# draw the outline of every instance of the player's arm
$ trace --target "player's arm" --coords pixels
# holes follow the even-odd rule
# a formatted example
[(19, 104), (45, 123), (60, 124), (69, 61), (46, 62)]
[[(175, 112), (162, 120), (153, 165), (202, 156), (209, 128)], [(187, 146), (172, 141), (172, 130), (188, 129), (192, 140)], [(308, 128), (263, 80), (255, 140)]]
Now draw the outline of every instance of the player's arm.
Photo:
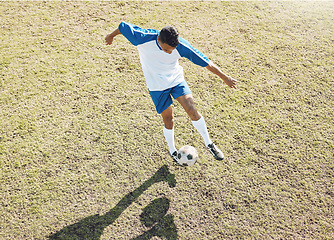
[(236, 89), (237, 87), (236, 85), (237, 81), (238, 80), (236, 80), (222, 72), (220, 68), (211, 61), (210, 61), (208, 65), (206, 67), (209, 71), (215, 74), (221, 78), (229, 87), (234, 88)]
[(111, 45), (113, 41), (114, 37), (122, 33), (120, 31), (117, 27), (117, 29), (113, 31), (113, 32), (109, 34), (105, 37), (106, 45)]
[(113, 43), (114, 37), (120, 34), (124, 36), (127, 40), (135, 46), (137, 46), (144, 43), (152, 40), (156, 38), (156, 33), (157, 35), (158, 31), (153, 29), (144, 29), (137, 26), (133, 24), (122, 21), (119, 25), (118, 28), (108, 35), (106, 36), (105, 41), (106, 39), (106, 44), (109, 45)]

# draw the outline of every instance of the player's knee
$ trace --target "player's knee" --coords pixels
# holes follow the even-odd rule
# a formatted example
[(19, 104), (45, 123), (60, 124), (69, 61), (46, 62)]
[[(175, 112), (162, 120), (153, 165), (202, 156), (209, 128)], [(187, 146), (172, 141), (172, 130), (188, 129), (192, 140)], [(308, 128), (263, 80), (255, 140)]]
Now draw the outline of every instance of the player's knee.
[(188, 113), (188, 114), (191, 119), (191, 120), (195, 121), (199, 120), (201, 116), (194, 105), (193, 105), (189, 108)]

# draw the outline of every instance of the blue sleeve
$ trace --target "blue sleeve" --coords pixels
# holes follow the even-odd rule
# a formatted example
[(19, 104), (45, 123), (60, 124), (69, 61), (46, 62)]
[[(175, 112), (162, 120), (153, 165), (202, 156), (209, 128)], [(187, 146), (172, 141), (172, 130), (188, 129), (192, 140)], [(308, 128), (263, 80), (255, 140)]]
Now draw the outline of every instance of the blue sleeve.
[(127, 38), (132, 44), (136, 46), (152, 40), (156, 39), (159, 33), (159, 31), (154, 29), (143, 29), (137, 26), (130, 23), (122, 22), (121, 22), (118, 28), (123, 36)]
[(189, 42), (179, 37), (179, 44), (176, 49), (179, 53), (181, 57), (184, 57), (188, 59), (195, 64), (199, 65), (200, 66), (205, 67), (209, 64), (210, 60), (202, 53), (198, 50), (191, 46)]

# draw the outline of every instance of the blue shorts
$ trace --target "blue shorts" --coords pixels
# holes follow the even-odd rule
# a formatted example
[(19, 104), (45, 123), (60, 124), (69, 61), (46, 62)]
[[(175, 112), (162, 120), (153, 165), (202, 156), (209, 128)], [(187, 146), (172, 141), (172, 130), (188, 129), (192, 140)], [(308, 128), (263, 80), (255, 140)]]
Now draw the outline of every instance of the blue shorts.
[(191, 94), (191, 90), (185, 80), (179, 84), (171, 88), (161, 91), (149, 91), (156, 108), (156, 111), (160, 114), (170, 106), (173, 102), (172, 97), (175, 99), (179, 97), (187, 94)]

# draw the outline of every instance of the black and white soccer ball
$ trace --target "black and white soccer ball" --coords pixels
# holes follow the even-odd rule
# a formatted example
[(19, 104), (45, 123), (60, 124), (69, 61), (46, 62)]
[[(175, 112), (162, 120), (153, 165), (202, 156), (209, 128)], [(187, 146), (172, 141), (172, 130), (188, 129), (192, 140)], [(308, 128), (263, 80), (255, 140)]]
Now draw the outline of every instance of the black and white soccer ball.
[(178, 163), (183, 166), (191, 166), (195, 164), (198, 159), (198, 155), (197, 151), (194, 147), (187, 145), (185, 146), (184, 146), (179, 149), (177, 159), (178, 157)]

